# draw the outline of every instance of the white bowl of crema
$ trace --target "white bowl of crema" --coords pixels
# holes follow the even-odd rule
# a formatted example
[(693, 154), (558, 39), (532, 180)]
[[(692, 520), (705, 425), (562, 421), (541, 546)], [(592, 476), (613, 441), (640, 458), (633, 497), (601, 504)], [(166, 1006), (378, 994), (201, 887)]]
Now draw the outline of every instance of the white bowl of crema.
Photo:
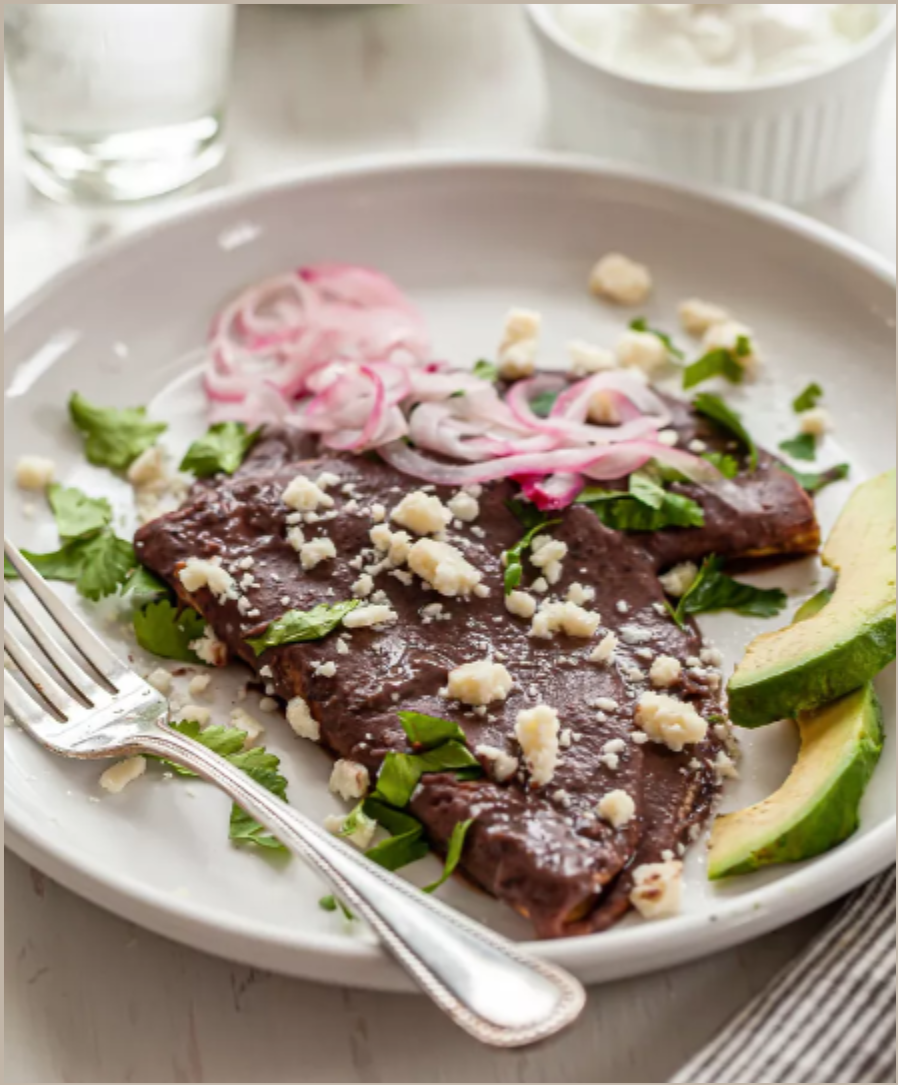
[(845, 183), (863, 165), (895, 40), (895, 5), (751, 4), (526, 4), (543, 54), (550, 96), (553, 145), (638, 165), (673, 179), (737, 188), (784, 203), (805, 204)]

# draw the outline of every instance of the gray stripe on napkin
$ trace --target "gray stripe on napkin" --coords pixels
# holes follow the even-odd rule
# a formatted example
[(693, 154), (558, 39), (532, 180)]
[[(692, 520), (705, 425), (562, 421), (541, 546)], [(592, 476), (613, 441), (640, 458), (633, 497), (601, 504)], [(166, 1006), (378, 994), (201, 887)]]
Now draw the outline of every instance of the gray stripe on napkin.
[(896, 879), (894, 869), (856, 894), (827, 932), (738, 1016), (692, 1063), (671, 1080), (675, 1083), (815, 1083), (886, 1083), (895, 1081), (896, 1059)]

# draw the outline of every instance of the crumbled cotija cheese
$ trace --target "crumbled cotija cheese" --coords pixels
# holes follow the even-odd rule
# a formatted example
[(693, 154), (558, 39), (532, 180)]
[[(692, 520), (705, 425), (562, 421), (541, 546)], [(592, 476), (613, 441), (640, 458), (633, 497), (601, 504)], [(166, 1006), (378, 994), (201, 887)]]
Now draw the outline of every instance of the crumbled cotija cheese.
[(146, 681), (164, 696), (168, 696), (172, 688), (172, 677), (170, 673), (163, 668), (157, 668), (147, 676)]
[(480, 513), (480, 506), (478, 500), (469, 493), (464, 491), (459, 491), (448, 501), (448, 508), (453, 516), (462, 521), (470, 523), (477, 519)]
[(346, 759), (340, 759), (334, 764), (329, 783), (329, 789), (347, 801), (364, 797), (367, 793), (370, 785), (370, 778), (368, 770), (363, 764)]
[(683, 864), (679, 859), (656, 864), (645, 864), (636, 868), (633, 873), (634, 886), (630, 898), (631, 902), (644, 918), (652, 920), (672, 917), (679, 914), (681, 907)]
[(131, 464), (127, 471), (127, 479), (134, 487), (141, 487), (162, 481), (166, 478), (165, 456), (163, 448), (157, 444), (143, 451)]
[(377, 828), (377, 821), (363, 814), (357, 814), (354, 819), (354, 831), (348, 835), (343, 832), (348, 816), (338, 815), (330, 815), (325, 818), (324, 827), (331, 834), (340, 836), (351, 843), (362, 851), (367, 850), (372, 844)]
[(198, 674), (191, 678), (188, 685), (188, 692), (191, 697), (198, 697), (203, 695), (206, 691), (211, 681), (211, 676), (203, 674)]
[(514, 776), (519, 767), (519, 760), (506, 752), (494, 746), (488, 745), (480, 745), (475, 748), (475, 754), (488, 763), (490, 773), (497, 782), (504, 782)]
[(237, 730), (245, 732), (247, 736), (244, 743), (244, 748), (251, 748), (265, 732), (263, 724), (241, 707), (235, 707), (230, 714), (230, 726)]
[(599, 372), (615, 369), (617, 365), (617, 360), (614, 354), (610, 351), (583, 341), (576, 340), (568, 342), (567, 349), (571, 362), (570, 371), (573, 376), (581, 379)]
[(576, 582), (571, 584), (566, 594), (566, 601), (582, 606), (586, 603), (592, 602), (595, 598), (596, 592), (594, 588)]
[(538, 343), (534, 340), (524, 340), (506, 345), (500, 348), (498, 355), (500, 377), (506, 380), (512, 381), (530, 377), (535, 372)]
[(374, 579), (368, 574), (362, 574), (352, 585), (351, 590), (354, 597), (359, 598), (365, 598), (371, 595), (374, 589)]
[(447, 596), (468, 595), (482, 578), (482, 574), (466, 560), (460, 550), (448, 544), (429, 539), (421, 539), (412, 546), (408, 555), (408, 564), (413, 571), (441, 594)]
[(538, 311), (520, 308), (510, 309), (505, 318), (504, 327), (503, 342), (507, 344), (523, 341), (538, 339), (541, 332), (542, 317)]
[[(738, 321), (728, 320), (721, 323), (712, 324), (705, 333), (702, 340), (702, 345), (706, 351), (721, 349), (729, 351), (736, 362), (744, 368), (752, 368), (758, 359), (751, 329)], [(741, 339), (747, 340), (749, 344), (749, 353), (745, 355), (737, 354), (737, 347)]]
[(332, 508), (334, 504), (333, 498), (328, 495), (320, 486), (307, 477), (300, 475), (294, 478), (280, 496), (283, 503), (297, 511), (305, 513), (313, 512), (319, 508)]
[(119, 793), (129, 784), (144, 774), (146, 770), (147, 763), (145, 757), (137, 755), (118, 762), (104, 771), (100, 777), (100, 785), (107, 791), (114, 793)]
[(550, 782), (554, 775), (559, 755), (558, 733), (560, 728), (557, 710), (547, 705), (543, 704), (528, 710), (524, 710), (518, 713), (515, 726), (515, 734), (519, 742), (530, 773), (531, 784), (536, 787), (541, 787)]
[(550, 584), (557, 583), (558, 577), (552, 578), (550, 568), (554, 574), (556, 566), (560, 574), (560, 564), (569, 552), (567, 544), (548, 535), (540, 535), (532, 540), (530, 559), (533, 565), (543, 570)]
[(588, 638), (594, 634), (600, 623), (602, 617), (597, 613), (591, 612), (570, 602), (553, 602), (544, 604), (534, 616), (531, 625), (530, 636), (545, 639), (551, 638), (554, 633), (559, 632), (575, 637)]
[(419, 490), (405, 496), (401, 502), (392, 510), (391, 519), (419, 535), (433, 534), (442, 531), (452, 519), (452, 514), (437, 496)]
[(178, 715), (182, 720), (196, 722), (201, 728), (205, 728), (209, 723), (211, 719), (211, 710), (207, 707), (194, 704), (184, 704), (178, 711)]
[(17, 485), (24, 490), (38, 491), (46, 489), (54, 479), (56, 467), (54, 460), (43, 457), (30, 455), (21, 457), (16, 462), (15, 476)]
[(661, 688), (670, 687), (677, 684), (680, 680), (682, 668), (681, 662), (672, 656), (661, 655), (656, 658), (652, 664), (649, 673), (650, 680), (655, 687)]
[(721, 778), (739, 779), (740, 775), (734, 760), (726, 753), (720, 750), (714, 763), (714, 767)]
[(727, 322), (730, 318), (729, 314), (724, 308), (697, 298), (693, 298), (682, 301), (679, 306), (679, 316), (682, 328), (689, 334), (698, 337), (704, 335), (710, 327)]
[(623, 305), (632, 306), (640, 304), (646, 300), (652, 289), (652, 279), (648, 268), (619, 253), (609, 253), (602, 257), (594, 266), (589, 276), (589, 289), (593, 294)]
[(525, 592), (515, 590), (505, 595), (505, 601), (506, 609), (513, 615), (526, 619), (532, 618), (536, 611), (536, 599), (531, 595)]
[(201, 661), (211, 666), (221, 667), (226, 665), (228, 660), (228, 653), (227, 646), (217, 636), (211, 626), (207, 625), (202, 637), (189, 643), (189, 647)]
[(611, 792), (604, 796), (597, 805), (597, 810), (601, 817), (607, 821), (616, 829), (622, 828), (632, 821), (636, 813), (636, 803), (627, 792), (619, 789)]
[(617, 636), (613, 633), (609, 632), (602, 639), (594, 650), (590, 653), (589, 661), (600, 664), (610, 664), (613, 660), (618, 642)]
[(816, 436), (822, 436), (833, 429), (832, 416), (828, 410), (822, 407), (817, 407), (801, 412), (798, 416), (800, 433)]
[(487, 660), (483, 660), (461, 665), (448, 673), (448, 696), (474, 706), (486, 705), (495, 701), (504, 701), (514, 684), (514, 680), (504, 665)]
[(347, 614), (343, 620), (343, 626), (352, 629), (391, 624), (398, 621), (398, 615), (389, 605), (381, 604), (374, 604), (360, 607)]
[(682, 751), (686, 745), (701, 742), (707, 736), (708, 723), (691, 705), (666, 694), (646, 692), (639, 699), (636, 711), (636, 722), (653, 742), (665, 745), (676, 752)]
[(675, 566), (658, 578), (666, 594), (676, 598), (682, 597), (692, 586), (699, 572), (697, 565), (691, 562), (685, 562)]
[(320, 726), (318, 720), (311, 715), (308, 705), (302, 697), (295, 697), (287, 703), (287, 720), (294, 732), (300, 737), (309, 739), (313, 741), (318, 741), (320, 737)]
[(628, 330), (621, 334), (615, 348), (617, 360), (622, 367), (639, 369), (650, 376), (665, 366), (669, 359), (668, 349), (662, 340), (652, 333), (634, 330)]
[(222, 567), (220, 555), (208, 560), (190, 557), (178, 572), (179, 579), (188, 592), (194, 592), (206, 586), (221, 603), (226, 599), (236, 599), (239, 593), (236, 583), (228, 572)]
[(304, 543), (301, 547), (299, 553), (301, 563), (304, 570), (311, 570), (324, 561), (335, 558), (337, 553), (335, 545), (329, 537), (323, 537)]

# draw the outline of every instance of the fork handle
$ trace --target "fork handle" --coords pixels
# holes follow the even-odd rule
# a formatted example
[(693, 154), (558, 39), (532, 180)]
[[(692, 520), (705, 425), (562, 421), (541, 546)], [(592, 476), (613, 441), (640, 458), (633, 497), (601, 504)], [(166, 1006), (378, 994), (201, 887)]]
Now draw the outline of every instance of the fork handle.
[(585, 1004), (585, 993), (579, 982), (559, 967), (530, 955), (513, 943), (470, 920), (365, 858), (357, 851), (272, 794), (220, 756), (164, 726), (159, 733), (141, 736), (133, 748), (173, 760), (213, 783), (294, 852), (317, 868), (344, 902), (367, 921), (381, 941), (425, 993), (458, 1025), (481, 1042), (500, 1047), (517, 1047), (534, 1043), (559, 1031), (574, 1021)]

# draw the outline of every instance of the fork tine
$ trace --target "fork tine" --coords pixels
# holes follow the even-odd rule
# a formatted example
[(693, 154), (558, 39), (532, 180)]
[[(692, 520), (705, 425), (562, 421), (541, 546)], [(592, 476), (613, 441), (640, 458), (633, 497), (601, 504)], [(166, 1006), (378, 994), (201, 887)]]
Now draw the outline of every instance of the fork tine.
[(56, 715), (64, 722), (83, 709), (44, 669), (31, 655), (17, 637), (8, 630), (4, 628), (4, 648), (15, 664)]
[(99, 673), (106, 678), (114, 690), (114, 679), (128, 670), (78, 616), (65, 605), (9, 540), (4, 536), (4, 553), (24, 582), (78, 650)]
[(23, 689), (17, 680), (7, 669), (4, 673), (4, 703), (18, 724), (41, 743), (59, 749), (53, 741), (52, 732), (59, 729), (59, 723)]
[(61, 647), (49, 631), (46, 624), (34, 613), (33, 607), (29, 605), (12, 590), (5, 592), (5, 601), (16, 616), (23, 627), (61, 675), (84, 701), (86, 708), (109, 696)]

